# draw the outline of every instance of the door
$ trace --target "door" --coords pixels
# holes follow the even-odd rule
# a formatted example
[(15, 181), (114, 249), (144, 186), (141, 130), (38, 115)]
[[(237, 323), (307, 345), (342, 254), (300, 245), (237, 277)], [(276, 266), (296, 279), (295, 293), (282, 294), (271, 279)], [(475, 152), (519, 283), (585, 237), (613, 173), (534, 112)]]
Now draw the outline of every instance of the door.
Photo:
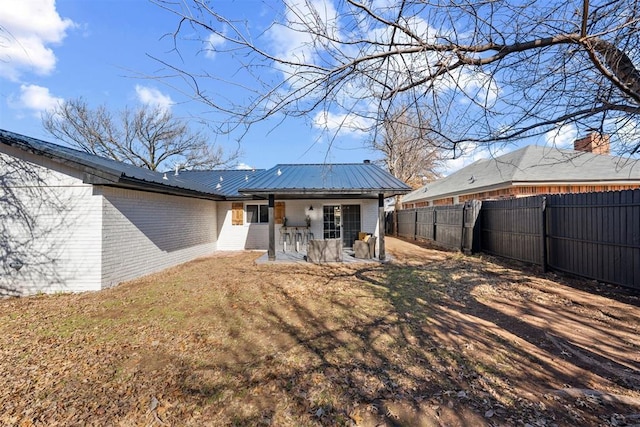
[(323, 206), (323, 236), (325, 239), (332, 238), (338, 238), (342, 237), (342, 242), (344, 247), (352, 248), (354, 241), (358, 239), (358, 234), (361, 230), (361, 214), (360, 205), (331, 205), (327, 206)]
[(342, 224), (343, 246), (351, 248), (356, 240), (358, 239), (358, 234), (361, 230), (361, 214), (360, 205), (342, 205)]
[(341, 238), (341, 207), (338, 205), (330, 205), (328, 206), (323, 206), (323, 235), (324, 239), (335, 238)]

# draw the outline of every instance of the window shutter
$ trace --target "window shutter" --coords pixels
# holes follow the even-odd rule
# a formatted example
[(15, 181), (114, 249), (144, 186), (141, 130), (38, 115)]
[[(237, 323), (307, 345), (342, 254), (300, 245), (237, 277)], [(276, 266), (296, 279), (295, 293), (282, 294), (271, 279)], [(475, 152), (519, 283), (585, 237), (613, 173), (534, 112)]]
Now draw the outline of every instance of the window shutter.
[(232, 205), (232, 225), (243, 225), (243, 217), (244, 213), (243, 204), (242, 202), (233, 202)]
[(274, 214), (275, 218), (275, 224), (283, 224), (283, 220), (285, 216), (285, 202), (283, 201), (278, 201), (276, 202), (275, 203), (275, 210)]

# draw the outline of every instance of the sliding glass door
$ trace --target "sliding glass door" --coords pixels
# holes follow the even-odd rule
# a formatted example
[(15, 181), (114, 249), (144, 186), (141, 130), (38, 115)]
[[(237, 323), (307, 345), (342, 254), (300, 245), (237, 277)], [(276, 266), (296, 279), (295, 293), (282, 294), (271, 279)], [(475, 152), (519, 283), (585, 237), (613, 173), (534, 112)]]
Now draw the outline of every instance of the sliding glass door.
[(358, 237), (358, 232), (361, 231), (361, 216), (360, 205), (329, 205), (323, 207), (323, 236), (325, 239), (334, 238), (342, 238), (344, 247), (352, 247), (354, 242)]

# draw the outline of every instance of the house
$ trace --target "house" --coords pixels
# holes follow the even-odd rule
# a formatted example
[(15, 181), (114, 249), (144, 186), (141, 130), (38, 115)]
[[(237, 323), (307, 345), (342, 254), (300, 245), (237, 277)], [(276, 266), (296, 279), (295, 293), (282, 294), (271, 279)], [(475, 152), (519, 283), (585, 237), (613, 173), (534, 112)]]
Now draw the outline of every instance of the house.
[(372, 163), (316, 165), (279, 165), (267, 170), (155, 172), (4, 130), (0, 131), (0, 295), (22, 295), (43, 292), (72, 292), (104, 289), (125, 281), (219, 251), (254, 249), (269, 251), (269, 259), (275, 259), (275, 250), (285, 250), (279, 236), (286, 220), (289, 226), (300, 226), (316, 238), (340, 237), (345, 246), (350, 246), (358, 232), (367, 232), (378, 237), (378, 253), (384, 258), (384, 229), (381, 224), (384, 197), (410, 192), (409, 187)]
[(546, 194), (577, 193), (603, 191), (610, 191), (640, 188), (640, 162), (609, 155), (609, 138), (595, 133), (574, 142), (574, 150), (569, 150), (530, 145), (501, 156), (489, 159), (480, 160), (446, 177), (430, 183), (402, 197), (402, 207), (406, 209), (426, 206), (459, 204), (469, 200), (490, 200)]

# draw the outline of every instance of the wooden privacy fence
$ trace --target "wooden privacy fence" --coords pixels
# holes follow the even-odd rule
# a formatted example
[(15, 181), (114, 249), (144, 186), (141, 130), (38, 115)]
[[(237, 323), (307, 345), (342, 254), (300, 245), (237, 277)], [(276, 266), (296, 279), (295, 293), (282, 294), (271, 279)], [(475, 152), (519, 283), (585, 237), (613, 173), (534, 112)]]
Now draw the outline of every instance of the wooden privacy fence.
[(455, 205), (419, 208), (398, 211), (398, 235), (412, 239), (424, 239), (434, 241), (443, 246), (468, 252), (477, 250), (476, 246), (478, 239), (473, 237), (477, 233), (476, 226), (477, 218), (480, 211), (481, 203), (477, 201), (470, 201), (462, 205)]
[(544, 223), (545, 197), (532, 197), (494, 201), (486, 201), (482, 203), (480, 229), (480, 251), (525, 262), (536, 264), (545, 267)]
[(594, 279), (600, 281), (634, 288), (640, 291), (640, 189), (614, 192), (556, 195), (547, 196), (547, 228), (548, 266), (554, 269)]
[(640, 290), (640, 190), (625, 191), (541, 196), (496, 201), (468, 202), (463, 205), (429, 207), (398, 211), (398, 234), (405, 238), (430, 240), (444, 246), (470, 252), (480, 251), (537, 265), (608, 283), (616, 284)]

